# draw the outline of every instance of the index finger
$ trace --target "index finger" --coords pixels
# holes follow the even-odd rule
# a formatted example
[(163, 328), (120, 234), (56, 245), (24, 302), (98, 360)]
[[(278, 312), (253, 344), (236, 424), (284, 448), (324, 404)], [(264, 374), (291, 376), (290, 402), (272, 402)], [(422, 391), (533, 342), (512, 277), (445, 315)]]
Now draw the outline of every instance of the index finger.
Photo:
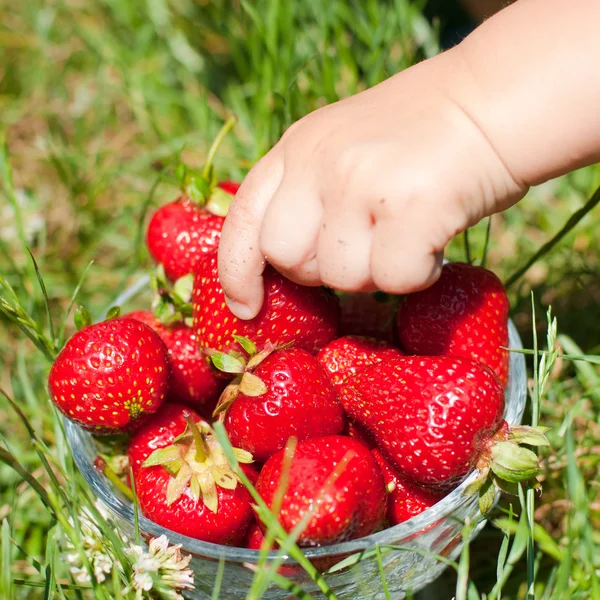
[(258, 162), (245, 178), (232, 203), (222, 230), (218, 255), (219, 277), (229, 309), (239, 318), (250, 319), (257, 315), (263, 303), (264, 292), (262, 276), (265, 264), (259, 245), (260, 230), (264, 214), (283, 177), (283, 155), (276, 146)]

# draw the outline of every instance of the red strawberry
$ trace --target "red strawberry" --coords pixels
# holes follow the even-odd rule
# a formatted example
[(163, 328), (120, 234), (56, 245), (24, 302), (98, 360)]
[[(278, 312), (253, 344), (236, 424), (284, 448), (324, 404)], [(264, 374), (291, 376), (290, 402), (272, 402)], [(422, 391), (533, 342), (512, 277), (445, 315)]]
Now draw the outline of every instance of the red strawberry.
[(219, 182), (218, 186), (223, 190), (229, 194), (235, 196), (240, 187), (240, 183), (232, 181), (223, 181)]
[(254, 522), (250, 527), (247, 533), (246, 538), (244, 542), (244, 547), (249, 549), (256, 550), (260, 550), (263, 542), (265, 538), (263, 533), (258, 524), (259, 523)]
[[(170, 445), (155, 450), (144, 462), (135, 476), (136, 491), (142, 514), (156, 523), (176, 532), (208, 542), (229, 545), (239, 545), (244, 539), (248, 528), (254, 519), (250, 495), (230, 469), (223, 451), (205, 423), (194, 424), (194, 420), (187, 417), (188, 427), (181, 430), (176, 438), (171, 430), (163, 437), (158, 433), (161, 444), (171, 435)], [(248, 463), (252, 460), (248, 453), (235, 449), (239, 462)], [(254, 469), (245, 463), (242, 468), (249, 474)]]
[[(357, 441), (341, 436), (327, 436), (305, 440), (298, 443), (290, 465), (287, 486), (283, 495), (279, 519), (284, 529), (289, 532), (299, 523), (308, 510), (314, 509), (314, 513), (298, 539), (299, 546), (317, 546), (331, 544), (365, 536), (375, 531), (382, 524), (386, 508), (386, 493), (385, 484), (380, 470), (370, 451)], [(286, 450), (282, 450), (269, 459), (261, 471), (256, 488), (268, 506), (272, 507), (280, 482)]]
[(341, 305), (340, 335), (356, 335), (370, 337), (394, 343), (394, 318), (397, 307), (397, 303), (395, 299), (379, 301), (375, 295), (370, 293), (355, 293), (342, 296)]
[(455, 484), (474, 466), (481, 452), (487, 448), (492, 437), (501, 427), (504, 404), (504, 392), (496, 375), (487, 367), (471, 359), (455, 357), (398, 357), (365, 369), (347, 382), (341, 393), (342, 403), (349, 416), (369, 430), (383, 453), (404, 477), (426, 485), (439, 486)]
[(248, 322), (237, 319), (225, 304), (223, 291), (218, 280), (216, 250), (201, 263), (197, 272), (192, 300), (193, 304), (194, 325), (201, 348), (220, 350), (239, 349), (237, 342), (231, 337), (235, 334), (252, 339), (261, 348), (268, 344), (281, 345), (289, 342), (314, 354), (336, 336), (339, 319), (339, 302), (335, 294), (323, 288), (300, 286), (288, 280), (268, 265), (264, 272), (265, 290), (265, 301), (259, 314)]
[(407, 520), (419, 514), (436, 503), (441, 499), (441, 495), (435, 494), (420, 487), (400, 476), (377, 449), (373, 449), (372, 453), (381, 468), (388, 491), (388, 497), (387, 520), (392, 525), (398, 524)]
[(344, 435), (346, 435), (356, 440), (361, 443), (368, 448), (372, 449), (376, 447), (376, 445), (371, 435), (365, 428), (351, 420), (347, 420), (346, 427), (344, 431)]
[(253, 366), (240, 378), (236, 398), (232, 400), (231, 395), (224, 400), (229, 405), (225, 420), (225, 426), (232, 444), (250, 452), (261, 463), (283, 448), (290, 436), (301, 440), (311, 437), (342, 433), (345, 423), (344, 412), (333, 387), (326, 374), (314, 356), (299, 348), (274, 350), (255, 367), (254, 366), (261, 357), (252, 357), (248, 363)]
[(504, 287), (495, 274), (483, 268), (461, 263), (444, 264), (439, 280), (428, 289), (408, 295), (400, 306), (397, 315), (397, 330), (401, 345), (408, 353), (429, 356), (460, 356), (473, 358), (487, 365), (495, 371), (504, 386), (507, 382), (509, 357), (507, 351), (500, 347), (508, 347), (508, 325), (509, 303)]
[(169, 398), (191, 406), (207, 418), (211, 416), (220, 394), (225, 386), (226, 382), (222, 377), (218, 376), (216, 371), (198, 349), (196, 337), (192, 328), (180, 322), (169, 325), (164, 325), (155, 317), (151, 311), (135, 311), (126, 316), (144, 322), (159, 334), (169, 352), (172, 368), (171, 385)]
[(401, 351), (388, 343), (371, 338), (356, 336), (346, 336), (335, 339), (319, 351), (317, 359), (327, 372), (335, 388), (339, 392), (344, 382), (367, 366), (383, 362), (392, 357), (403, 356)]
[(86, 429), (102, 434), (131, 429), (140, 424), (145, 416), (156, 412), (163, 402), (168, 392), (170, 369), (168, 353), (161, 339), (151, 328), (137, 320), (129, 318), (118, 318), (85, 327), (73, 335), (55, 360), (49, 375), (49, 391), (54, 403), (67, 417)]
[[(155, 261), (163, 265), (168, 278), (174, 281), (189, 273), (194, 272), (198, 264), (207, 254), (218, 246), (224, 219), (223, 214), (214, 214), (208, 209), (185, 195), (177, 200), (161, 207), (153, 215), (149, 224), (147, 234), (147, 244), (150, 252)], [(231, 196), (232, 181), (217, 185)]]
[(128, 450), (129, 463), (135, 477), (139, 471), (142, 464), (155, 450), (169, 446), (177, 436), (185, 430), (187, 426), (186, 418), (190, 417), (197, 423), (205, 421), (194, 410), (180, 404), (168, 403), (162, 406), (160, 410), (140, 427), (131, 438)]
[(158, 263), (163, 265), (166, 276), (174, 281), (194, 271), (206, 254), (218, 246), (225, 215), (232, 200), (239, 187), (237, 183), (229, 181), (217, 183), (212, 162), (220, 143), (235, 123), (235, 118), (229, 118), (214, 141), (208, 153), (207, 161), (201, 171), (191, 169), (182, 164), (177, 167), (176, 174), (179, 178), (183, 194), (179, 199), (158, 209), (152, 217), (147, 230), (147, 245), (151, 255)]

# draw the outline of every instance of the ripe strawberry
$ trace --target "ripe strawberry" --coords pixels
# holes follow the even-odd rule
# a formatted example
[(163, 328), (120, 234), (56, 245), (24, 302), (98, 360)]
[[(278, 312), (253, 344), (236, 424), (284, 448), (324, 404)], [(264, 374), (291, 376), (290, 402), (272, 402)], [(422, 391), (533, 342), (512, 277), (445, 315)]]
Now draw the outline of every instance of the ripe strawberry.
[[(300, 522), (308, 510), (315, 510), (298, 540), (299, 546), (318, 546), (341, 542), (368, 535), (378, 529), (384, 519), (386, 508), (386, 490), (382, 474), (370, 451), (357, 441), (341, 436), (326, 436), (302, 441), (298, 443), (289, 466), (289, 473), (278, 517), (283, 528), (289, 532)], [(287, 450), (282, 450), (268, 460), (261, 471), (256, 487), (268, 506), (272, 508), (279, 486)]]
[(232, 371), (242, 374), (229, 387), (220, 402), (218, 413), (226, 410), (225, 427), (233, 445), (248, 451), (261, 463), (283, 448), (290, 436), (301, 440), (311, 437), (342, 433), (345, 423), (344, 412), (334, 389), (325, 372), (314, 356), (300, 348), (268, 349), (258, 355), (247, 339), (238, 338), (250, 351), (250, 358), (247, 364), (242, 359), (221, 354), (211, 356), (216, 365), (223, 364), (224, 358), (228, 359)]
[[(150, 253), (156, 262), (163, 265), (168, 278), (174, 281), (194, 271), (206, 254), (217, 247), (219, 242), (224, 219), (224, 215), (212, 213), (208, 208), (183, 195), (178, 199), (161, 207), (153, 214), (147, 230), (147, 243)], [(230, 182), (225, 186), (218, 184), (220, 190), (231, 190)], [(227, 194), (234, 198), (229, 191), (222, 192)]]
[(428, 289), (408, 295), (400, 306), (397, 315), (397, 331), (401, 345), (408, 353), (429, 356), (460, 356), (473, 358), (492, 368), (500, 379), (503, 385), (507, 384), (509, 356), (507, 351), (500, 347), (508, 347), (508, 323), (509, 303), (504, 287), (496, 275), (484, 268), (461, 263), (444, 264), (439, 280)]
[(156, 262), (163, 265), (166, 276), (174, 281), (194, 271), (206, 254), (218, 246), (225, 215), (240, 184), (229, 181), (218, 183), (215, 176), (212, 161), (220, 143), (236, 121), (233, 117), (226, 122), (210, 148), (206, 164), (200, 172), (180, 164), (175, 172), (179, 179), (182, 192), (180, 198), (158, 209), (151, 218), (147, 232), (147, 245), (150, 253)]
[(383, 299), (379, 301), (376, 294), (366, 293), (355, 293), (342, 296), (341, 305), (340, 336), (354, 335), (371, 337), (394, 344), (394, 318), (397, 307), (397, 299)]
[(235, 196), (240, 187), (240, 183), (232, 181), (221, 181), (218, 185), (219, 187), (230, 195)]
[(507, 489), (516, 482), (534, 477), (538, 469), (538, 456), (518, 444), (548, 445), (544, 429), (520, 426), (509, 427), (502, 417), (504, 406), (504, 391), (498, 378), (490, 368), (472, 359), (457, 357), (399, 357), (365, 369), (349, 380), (341, 392), (341, 401), (349, 416), (370, 431), (382, 453), (402, 477), (421, 485), (442, 491), (457, 483), (473, 468), (477, 468), (480, 476), (468, 488), (469, 493), (479, 492), (482, 513), (490, 508), (494, 499), (494, 485)]
[(439, 501), (441, 496), (424, 489), (405, 479), (396, 472), (379, 450), (373, 448), (372, 453), (382, 471), (388, 491), (387, 520), (392, 525), (401, 523), (419, 514)]
[(363, 427), (357, 423), (353, 421), (348, 419), (343, 435), (346, 435), (356, 440), (361, 443), (365, 446), (370, 449), (376, 448), (376, 444), (368, 430)]
[(356, 336), (345, 336), (334, 340), (321, 349), (317, 355), (317, 359), (326, 371), (335, 388), (338, 393), (346, 381), (365, 367), (385, 361), (390, 357), (404, 356), (401, 351), (388, 343), (371, 338)]
[[(254, 519), (250, 495), (231, 470), (222, 449), (206, 424), (202, 422), (196, 424), (192, 417), (186, 416), (187, 427), (178, 432), (177, 438), (169, 428), (164, 437), (157, 433), (161, 443), (170, 437), (170, 445), (158, 448), (143, 462), (135, 477), (136, 490), (142, 514), (156, 523), (176, 532), (208, 542), (229, 545), (239, 545), (244, 539), (248, 528)], [(253, 460), (248, 453), (235, 449), (235, 453), (247, 474), (255, 470), (248, 464)]]
[(254, 522), (250, 527), (247, 533), (246, 538), (243, 545), (246, 548), (254, 550), (260, 550), (263, 542), (265, 538), (263, 533), (258, 524), (259, 523)]
[(136, 311), (126, 315), (145, 323), (157, 332), (163, 341), (169, 353), (172, 369), (169, 399), (175, 402), (179, 401), (196, 409), (206, 418), (210, 418), (226, 382), (223, 378), (218, 376), (216, 371), (198, 349), (196, 337), (192, 328), (181, 322), (165, 325), (156, 318), (151, 311)]
[(134, 434), (131, 438), (128, 449), (129, 464), (135, 477), (139, 471), (143, 462), (156, 450), (171, 445), (176, 437), (186, 429), (187, 425), (186, 417), (190, 417), (197, 423), (204, 422), (201, 416), (192, 409), (181, 404), (167, 403), (162, 406), (160, 410), (143, 424)]
[(62, 413), (84, 428), (99, 434), (107, 434), (122, 430), (129, 430), (139, 425), (145, 416), (156, 412), (163, 402), (168, 392), (170, 369), (168, 353), (161, 339), (151, 328), (137, 320), (129, 318), (117, 318), (86, 327), (74, 334), (56, 358), (49, 375), (49, 389), (52, 400)]
[(261, 348), (268, 344), (281, 345), (289, 342), (314, 354), (336, 336), (339, 322), (339, 302), (335, 294), (323, 288), (300, 286), (288, 280), (268, 265), (264, 272), (265, 290), (265, 301), (260, 312), (254, 319), (243, 321), (234, 316), (225, 304), (223, 291), (218, 281), (217, 262), (217, 251), (210, 254), (199, 266), (196, 277), (192, 301), (193, 305), (194, 327), (197, 333), (200, 347), (222, 351), (241, 348), (232, 336), (236, 334), (253, 340)]
[(434, 486), (457, 483), (474, 465), (477, 459), (501, 425), (504, 406), (504, 392), (498, 379), (490, 369), (471, 359), (455, 357), (399, 357), (365, 369), (350, 380), (341, 392), (341, 401), (350, 417), (365, 427), (375, 439), (382, 452), (398, 470), (401, 475), (418, 483)]

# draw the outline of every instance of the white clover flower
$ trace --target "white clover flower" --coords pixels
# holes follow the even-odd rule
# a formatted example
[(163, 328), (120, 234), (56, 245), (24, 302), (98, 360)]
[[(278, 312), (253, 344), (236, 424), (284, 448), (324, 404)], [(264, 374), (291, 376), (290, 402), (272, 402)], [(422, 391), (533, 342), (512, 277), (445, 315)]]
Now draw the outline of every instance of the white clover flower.
[[(99, 583), (104, 582), (111, 573), (116, 561), (100, 530), (96, 524), (93, 516), (89, 510), (84, 507), (78, 516), (78, 522), (81, 538), (82, 549), (94, 572), (94, 576)], [(64, 551), (63, 556), (75, 581), (82, 585), (89, 585), (91, 581), (91, 575), (83, 564), (82, 558), (70, 539), (66, 538), (63, 542)], [(98, 501), (95, 506), (102, 516), (108, 517), (106, 508)], [(75, 528), (74, 519), (70, 516), (69, 523)]]
[[(181, 545), (170, 545), (166, 535), (151, 539), (147, 550), (141, 546), (132, 544), (124, 551), (131, 562), (133, 577), (126, 591), (134, 594), (137, 600), (153, 598), (158, 594), (162, 598), (170, 600), (184, 600), (178, 590), (193, 589), (194, 576), (189, 566), (192, 556), (181, 554)], [(103, 536), (90, 511), (85, 507), (78, 516), (78, 521), (83, 551), (93, 571), (94, 576), (99, 583), (106, 581), (115, 568), (122, 572), (122, 566), (116, 558), (111, 546)], [(91, 574), (83, 563), (82, 558), (70, 539), (64, 539), (63, 544), (63, 556), (75, 581), (82, 585), (89, 585), (91, 581)], [(99, 501), (96, 505), (99, 512), (110, 522), (106, 509)], [(115, 528), (115, 534), (127, 543), (127, 539)], [(76, 523), (71, 517), (70, 522), (74, 528)]]
[(193, 589), (193, 573), (189, 567), (191, 555), (181, 555), (181, 545), (169, 545), (166, 535), (151, 540), (147, 552), (139, 546), (131, 545), (126, 552), (128, 556), (132, 561), (132, 567), (134, 572), (132, 587), (136, 593), (136, 598), (140, 599), (146, 597), (145, 592), (155, 591), (160, 593), (162, 597), (174, 600), (182, 600), (182, 597), (177, 590)]

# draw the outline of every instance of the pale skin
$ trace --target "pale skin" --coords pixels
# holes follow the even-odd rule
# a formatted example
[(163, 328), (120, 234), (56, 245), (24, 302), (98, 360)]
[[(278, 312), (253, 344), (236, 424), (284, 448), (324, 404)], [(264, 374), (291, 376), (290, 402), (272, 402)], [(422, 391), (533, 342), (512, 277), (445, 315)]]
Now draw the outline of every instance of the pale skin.
[(262, 274), (266, 260), (293, 281), (312, 286), (324, 284), (343, 291), (381, 290), (402, 295), (427, 287), (439, 277), (444, 247), (457, 234), (491, 214), (502, 211), (520, 200), (531, 186), (600, 160), (600, 36), (596, 35), (600, 14), (600, 0), (520, 0), (486, 21), (457, 47), (415, 66), (362, 93), (313, 112), (294, 124), (246, 177), (232, 205), (223, 230), (219, 253), (219, 275), (230, 309), (242, 319), (255, 317), (263, 302)]

